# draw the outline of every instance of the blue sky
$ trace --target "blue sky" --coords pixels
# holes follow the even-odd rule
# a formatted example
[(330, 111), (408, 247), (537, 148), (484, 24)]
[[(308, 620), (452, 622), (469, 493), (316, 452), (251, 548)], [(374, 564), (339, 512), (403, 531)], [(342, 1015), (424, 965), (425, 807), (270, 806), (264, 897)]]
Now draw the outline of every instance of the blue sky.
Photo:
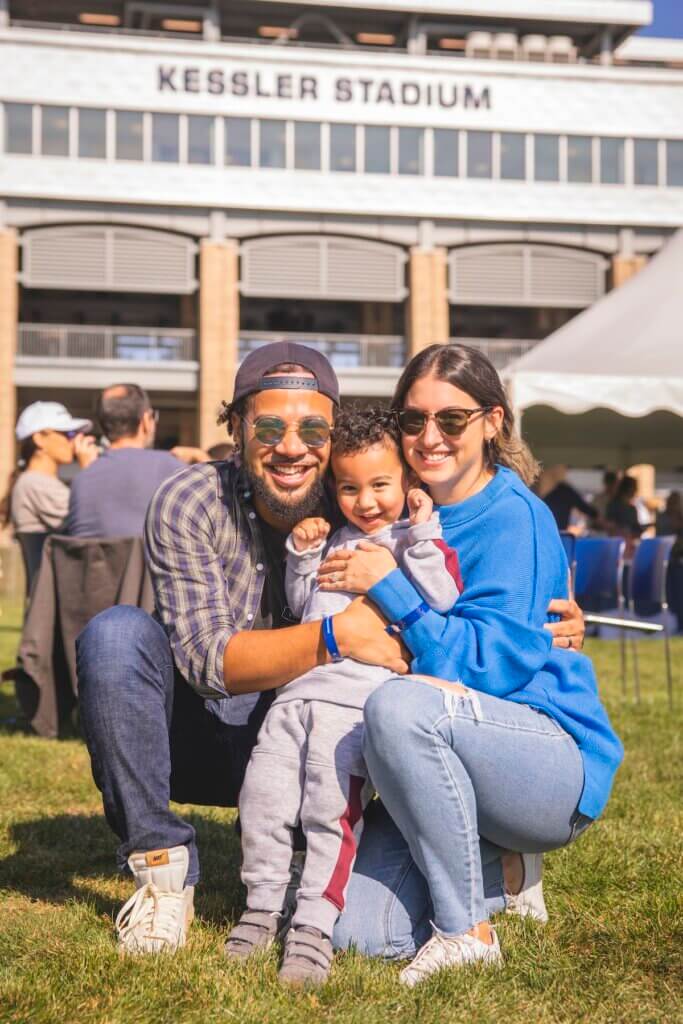
[(654, 20), (652, 25), (644, 30), (641, 34), (655, 36), (663, 36), (683, 38), (683, 0), (654, 0)]

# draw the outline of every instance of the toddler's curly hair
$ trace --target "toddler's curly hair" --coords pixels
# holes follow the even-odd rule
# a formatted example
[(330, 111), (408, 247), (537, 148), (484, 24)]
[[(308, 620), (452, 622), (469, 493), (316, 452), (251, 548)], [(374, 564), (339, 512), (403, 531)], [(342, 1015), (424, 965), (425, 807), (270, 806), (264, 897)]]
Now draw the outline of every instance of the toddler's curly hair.
[(350, 455), (365, 451), (373, 445), (386, 442), (387, 437), (397, 448), (401, 455), (401, 442), (396, 413), (388, 407), (376, 405), (372, 406), (352, 404), (344, 406), (337, 411), (332, 434), (332, 455)]

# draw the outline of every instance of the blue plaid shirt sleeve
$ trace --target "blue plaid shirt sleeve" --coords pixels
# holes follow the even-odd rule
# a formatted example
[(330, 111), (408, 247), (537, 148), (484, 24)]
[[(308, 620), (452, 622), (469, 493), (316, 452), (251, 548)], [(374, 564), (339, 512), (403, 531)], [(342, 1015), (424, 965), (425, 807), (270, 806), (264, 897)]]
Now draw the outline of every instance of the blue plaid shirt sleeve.
[[(219, 496), (219, 475), (207, 465), (182, 470), (161, 485), (151, 502), (147, 517), (145, 533), (145, 550), (154, 588), (157, 614), (169, 638), (175, 663), (181, 674), (201, 696), (213, 698), (227, 696), (223, 674), (223, 657), (228, 641), (238, 629), (230, 597), (230, 580), (224, 573), (218, 540), (226, 513)], [(236, 569), (244, 574), (248, 559), (236, 559)]]

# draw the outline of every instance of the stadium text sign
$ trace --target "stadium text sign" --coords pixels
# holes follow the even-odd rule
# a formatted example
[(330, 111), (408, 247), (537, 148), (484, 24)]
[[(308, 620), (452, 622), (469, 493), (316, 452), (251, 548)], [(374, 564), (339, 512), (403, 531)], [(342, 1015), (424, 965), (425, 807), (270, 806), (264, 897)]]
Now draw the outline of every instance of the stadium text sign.
[(242, 70), (229, 72), (219, 68), (182, 67), (164, 64), (157, 67), (157, 86), (159, 92), (229, 95), (236, 97), (308, 101), (331, 100), (336, 103), (354, 103), (391, 106), (490, 109), (492, 104), (490, 86), (481, 87), (449, 81), (384, 78), (346, 75), (323, 80), (314, 75)]

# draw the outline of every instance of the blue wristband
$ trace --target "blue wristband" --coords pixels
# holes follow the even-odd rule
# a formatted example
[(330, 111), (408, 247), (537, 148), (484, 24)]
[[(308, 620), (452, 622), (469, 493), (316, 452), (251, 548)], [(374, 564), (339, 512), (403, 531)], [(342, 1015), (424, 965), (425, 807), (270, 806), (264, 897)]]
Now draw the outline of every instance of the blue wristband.
[(325, 646), (334, 663), (338, 663), (344, 660), (339, 650), (334, 633), (332, 616), (325, 616), (322, 621), (322, 633)]
[(403, 618), (393, 623), (386, 627), (386, 632), (395, 634), (399, 633), (413, 625), (417, 620), (430, 610), (429, 606), (426, 602), (422, 601), (419, 605), (410, 612)]

